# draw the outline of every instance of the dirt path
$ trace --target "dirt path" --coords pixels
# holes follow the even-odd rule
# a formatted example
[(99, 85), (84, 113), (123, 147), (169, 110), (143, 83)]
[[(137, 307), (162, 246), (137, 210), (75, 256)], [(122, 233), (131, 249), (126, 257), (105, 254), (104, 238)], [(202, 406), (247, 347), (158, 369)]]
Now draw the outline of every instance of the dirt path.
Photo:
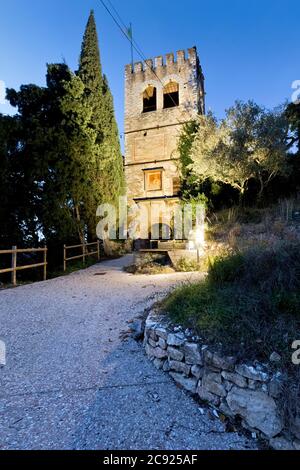
[[(191, 274), (179, 274), (148, 276), (133, 276), (122, 271), (122, 266), (130, 263), (132, 259), (128, 256), (121, 259), (102, 263), (64, 277), (0, 292), (0, 339), (5, 341), (7, 352), (7, 365), (0, 369), (0, 449), (243, 449), (249, 445), (245, 438), (235, 433), (225, 433), (223, 426), (218, 420), (210, 417), (207, 411), (201, 414), (196, 403), (173, 383), (167, 375), (155, 369), (145, 356), (141, 345), (132, 340), (123, 342), (119, 335), (128, 328), (127, 322), (135, 317), (173, 285), (190, 278)], [(106, 275), (96, 275), (103, 271)]]

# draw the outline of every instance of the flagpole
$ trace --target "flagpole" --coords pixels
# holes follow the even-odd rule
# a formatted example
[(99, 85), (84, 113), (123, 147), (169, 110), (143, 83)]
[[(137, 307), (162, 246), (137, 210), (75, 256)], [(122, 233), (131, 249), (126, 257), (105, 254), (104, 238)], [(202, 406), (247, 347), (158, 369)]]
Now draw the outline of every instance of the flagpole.
[(133, 57), (133, 38), (132, 23), (130, 23), (130, 31), (131, 47), (131, 56), (132, 72), (134, 68)]

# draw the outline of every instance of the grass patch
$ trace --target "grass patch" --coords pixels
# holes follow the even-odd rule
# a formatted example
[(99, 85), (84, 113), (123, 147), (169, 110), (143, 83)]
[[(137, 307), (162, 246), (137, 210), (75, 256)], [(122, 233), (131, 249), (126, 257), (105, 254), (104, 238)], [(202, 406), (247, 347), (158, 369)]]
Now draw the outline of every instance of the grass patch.
[(300, 334), (300, 244), (281, 244), (274, 248), (263, 250), (253, 249), (243, 254), (239, 253), (218, 257), (211, 261), (206, 279), (199, 283), (184, 286), (172, 292), (163, 302), (163, 309), (170, 315), (172, 319), (194, 329), (210, 343), (221, 343), (224, 350), (229, 353), (234, 353), (244, 359), (257, 359), (265, 361), (273, 351), (277, 351), (282, 357), (284, 362), (291, 362), (291, 344)]
[(181, 257), (177, 262), (175, 266), (176, 271), (181, 272), (190, 272), (199, 271), (202, 269), (201, 268), (200, 264), (196, 261), (192, 259), (190, 259), (186, 257)]

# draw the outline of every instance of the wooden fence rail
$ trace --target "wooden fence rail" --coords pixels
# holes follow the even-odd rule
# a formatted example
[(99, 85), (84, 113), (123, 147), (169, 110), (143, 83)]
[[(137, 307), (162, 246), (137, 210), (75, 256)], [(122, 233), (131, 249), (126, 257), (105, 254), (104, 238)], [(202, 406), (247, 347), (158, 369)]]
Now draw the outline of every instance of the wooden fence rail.
[[(11, 282), (14, 286), (17, 285), (17, 271), (35, 268), (43, 267), (43, 279), (46, 280), (47, 276), (47, 247), (41, 248), (36, 248), (18, 249), (17, 246), (13, 246), (12, 249), (4, 250), (0, 250), (0, 255), (5, 254), (11, 254), (11, 268), (0, 269), (0, 274), (11, 273)], [(28, 265), (24, 265), (18, 266), (17, 263), (17, 257), (18, 253), (34, 253), (37, 252), (43, 252), (43, 262)]]
[[(63, 261), (64, 271), (65, 272), (67, 268), (67, 261), (78, 259), (82, 259), (85, 264), (86, 257), (93, 255), (97, 255), (98, 261), (100, 258), (100, 244), (99, 239), (97, 242), (68, 246), (64, 245), (64, 257)], [(82, 252), (81, 254), (75, 256), (67, 257), (67, 250), (74, 249), (79, 249), (77, 248), (81, 248)], [(87, 248), (91, 246), (97, 246), (96, 251), (93, 251), (89, 252)]]

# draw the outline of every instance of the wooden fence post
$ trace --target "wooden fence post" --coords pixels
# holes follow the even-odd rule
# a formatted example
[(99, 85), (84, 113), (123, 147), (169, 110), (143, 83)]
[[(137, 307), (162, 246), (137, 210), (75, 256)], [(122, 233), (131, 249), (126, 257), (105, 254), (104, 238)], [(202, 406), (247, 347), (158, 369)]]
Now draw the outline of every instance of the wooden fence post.
[(85, 243), (83, 243), (82, 248), (83, 256), (82, 254), (83, 262), (85, 265), (86, 257), (86, 248)]
[(44, 281), (47, 279), (47, 248), (45, 245), (44, 249), (45, 248), (43, 260), (44, 262), (44, 277), (43, 275)]
[(16, 286), (17, 282), (16, 277), (17, 257), (17, 246), (12, 246), (12, 250), (15, 250), (12, 252), (12, 256), (11, 267), (13, 270), (11, 274), (11, 281), (14, 286)]
[(98, 238), (97, 243), (97, 255), (99, 261), (100, 259), (100, 242)]
[(63, 267), (65, 273), (66, 270), (66, 247), (65, 243), (63, 247), (64, 251), (64, 260)]

